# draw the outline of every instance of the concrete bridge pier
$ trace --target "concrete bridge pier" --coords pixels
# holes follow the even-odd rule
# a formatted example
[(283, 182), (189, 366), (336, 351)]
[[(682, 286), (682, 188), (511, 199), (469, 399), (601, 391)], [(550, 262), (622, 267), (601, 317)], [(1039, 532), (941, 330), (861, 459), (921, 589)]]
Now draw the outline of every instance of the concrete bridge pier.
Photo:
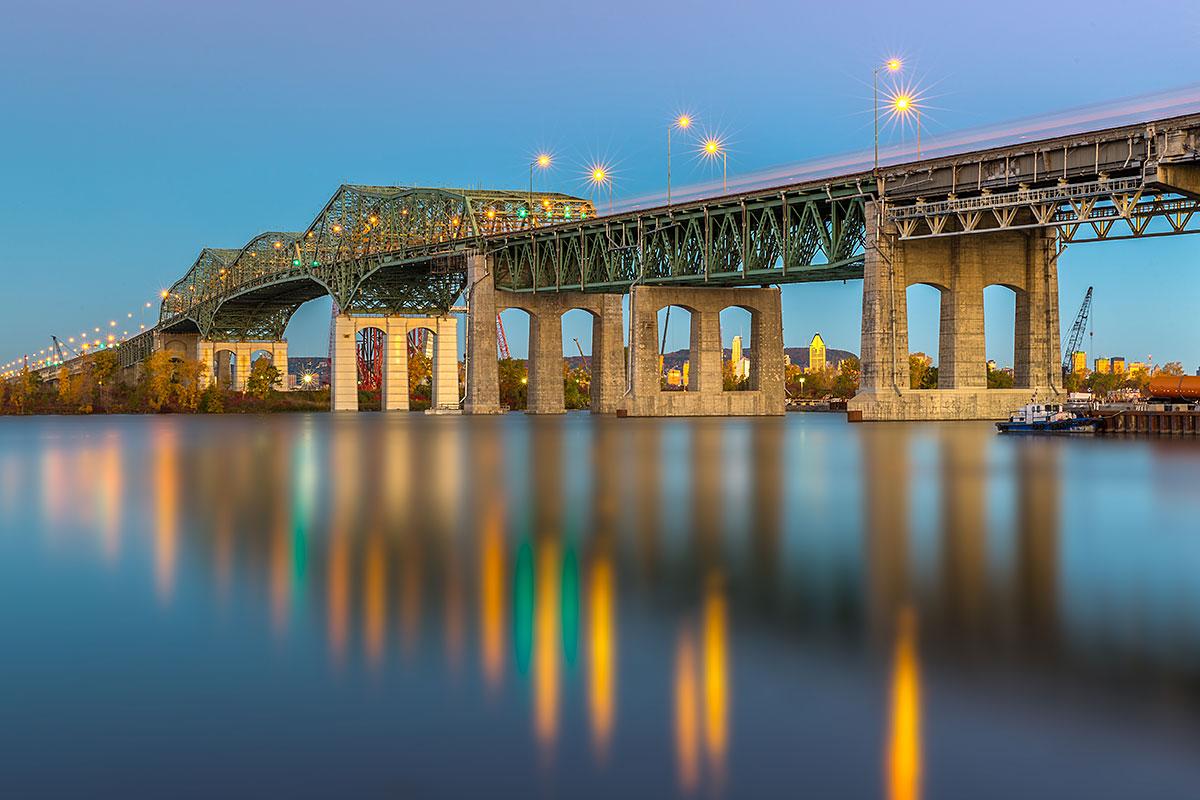
[[(1061, 397), (1057, 272), (1054, 232), (1032, 229), (900, 241), (893, 226), (880, 227), (876, 206), (868, 203), (864, 276), (861, 355), (862, 379), (860, 391), (849, 403), (850, 411), (865, 420), (949, 420), (1001, 418), (1033, 396), (1052, 402)], [(907, 287), (916, 284), (932, 285), (941, 292), (938, 389), (927, 390), (910, 389), (907, 305)], [(987, 389), (983, 290), (990, 285), (1003, 285), (1015, 292), (1014, 388), (1009, 390)]]
[(592, 315), (591, 393), (590, 408), (593, 413), (615, 414), (625, 388), (622, 295), (563, 291), (516, 293), (497, 290), (486, 257), (476, 255), (468, 261), (468, 279), (470, 297), (467, 392), (465, 410), (469, 414), (487, 414), (500, 412), (497, 366), (496, 314), (510, 308), (522, 309), (530, 316), (528, 361), (527, 414), (564, 414), (562, 315), (577, 308)]
[[(286, 340), (268, 341), (219, 341), (199, 339), (195, 344), (197, 358), (204, 366), (201, 376), (201, 383), (206, 386), (213, 378), (220, 385), (229, 387), (235, 391), (246, 391), (248, 380), (253, 363), (253, 354), (262, 351), (268, 352), (271, 362), (280, 370), (282, 382), (286, 383), (288, 351)], [(235, 364), (232, 374), (229, 354), (233, 354)]]
[[(736, 416), (781, 415), (785, 412), (784, 365), (781, 296), (778, 288), (681, 288), (637, 286), (632, 289), (631, 305), (633, 320), (631, 351), (633, 361), (631, 389), (624, 400), (624, 410), (628, 416)], [(684, 308), (691, 315), (690, 380), (686, 391), (664, 391), (660, 384), (658, 312), (670, 304)], [(724, 391), (722, 373), (723, 353), (719, 314), (727, 307), (740, 307), (751, 313), (751, 335), (746, 354), (750, 360), (750, 389), (746, 391)]]
[(358, 315), (340, 314), (334, 318), (330, 348), (331, 366), (331, 410), (336, 411), (358, 411), (357, 334), (366, 329), (378, 329), (384, 333), (384, 361), (381, 372), (382, 386), (381, 408), (385, 411), (409, 411), (410, 407), (408, 336), (410, 332), (423, 329), (433, 335), (434, 346), (432, 372), (431, 413), (453, 413), (458, 410), (457, 321), (454, 317), (419, 317), (396, 315)]

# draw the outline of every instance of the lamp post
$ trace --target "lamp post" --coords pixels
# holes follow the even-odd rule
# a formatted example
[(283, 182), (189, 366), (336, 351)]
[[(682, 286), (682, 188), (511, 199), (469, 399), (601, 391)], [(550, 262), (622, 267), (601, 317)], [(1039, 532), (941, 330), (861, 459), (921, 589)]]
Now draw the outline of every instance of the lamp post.
[(672, 133), (674, 129), (686, 130), (691, 127), (693, 120), (691, 116), (687, 114), (681, 114), (668, 126), (667, 133), (667, 206), (671, 206), (671, 145)]
[(713, 159), (720, 157), (722, 161), (722, 184), (723, 192), (727, 190), (727, 151), (722, 140), (716, 137), (710, 136), (703, 141), (701, 148), (702, 155), (706, 158)]
[(894, 73), (901, 69), (902, 63), (899, 58), (892, 58), (881, 64), (875, 66), (873, 70), (873, 101), (874, 123), (874, 170), (878, 171), (879, 163), (879, 112), (878, 89), (878, 76), (881, 69)]

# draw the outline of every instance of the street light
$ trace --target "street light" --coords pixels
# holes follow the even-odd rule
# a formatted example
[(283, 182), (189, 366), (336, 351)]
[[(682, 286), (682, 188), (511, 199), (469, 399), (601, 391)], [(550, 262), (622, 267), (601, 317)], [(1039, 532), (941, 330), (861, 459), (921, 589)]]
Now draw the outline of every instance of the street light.
[(878, 90), (878, 75), (881, 69), (891, 73), (896, 73), (902, 68), (902, 61), (898, 58), (891, 58), (882, 64), (876, 65), (873, 70), (873, 99), (874, 121), (874, 169), (878, 171), (879, 161), (879, 113)]
[(921, 154), (921, 111), (918, 99), (913, 93), (902, 91), (893, 95), (890, 99), (890, 108), (893, 114), (902, 119), (907, 118), (911, 113), (915, 119), (917, 140), (916, 151), (916, 157), (919, 161)]
[(701, 145), (701, 153), (703, 157), (710, 159), (722, 158), (722, 185), (723, 191), (727, 191), (727, 151), (723, 141), (719, 138), (711, 136), (705, 139)]
[(529, 183), (529, 207), (532, 211), (533, 205), (533, 179), (535, 167), (543, 171), (549, 169), (553, 163), (553, 156), (549, 153), (545, 152), (541, 152), (530, 162)]
[(686, 130), (690, 128), (693, 122), (693, 118), (687, 114), (679, 114), (668, 127), (667, 132), (667, 205), (671, 206), (671, 145), (672, 133), (674, 129)]
[(609, 196), (609, 209), (611, 214), (613, 207), (613, 182), (610, 168), (606, 165), (602, 163), (594, 163), (589, 170), (588, 179), (594, 189), (601, 189), (607, 185)]

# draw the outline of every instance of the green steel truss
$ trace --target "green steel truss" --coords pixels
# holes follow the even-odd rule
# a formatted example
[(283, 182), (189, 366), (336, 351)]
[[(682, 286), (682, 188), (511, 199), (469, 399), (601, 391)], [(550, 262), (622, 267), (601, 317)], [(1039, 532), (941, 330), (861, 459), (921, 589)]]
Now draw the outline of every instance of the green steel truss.
[(633, 284), (761, 284), (855, 278), (862, 276), (865, 202), (860, 189), (850, 186), (800, 190), (776, 190), (559, 225), (523, 233), (488, 237), (483, 248), (494, 258), (496, 286), (512, 291), (529, 292), (573, 289), (585, 291), (621, 291)]
[(205, 248), (185, 275), (163, 297), (159, 328), (197, 330), (208, 339), (273, 339), (281, 337), (293, 313), (305, 302), (328, 293), (342, 310), (388, 313), (445, 313), (462, 290), (465, 278), (464, 252), (488, 236), (528, 231), (560, 220), (589, 219), (595, 212), (591, 202), (562, 194), (448, 189), (343, 185), (303, 233), (270, 232), (259, 235), (241, 249)]

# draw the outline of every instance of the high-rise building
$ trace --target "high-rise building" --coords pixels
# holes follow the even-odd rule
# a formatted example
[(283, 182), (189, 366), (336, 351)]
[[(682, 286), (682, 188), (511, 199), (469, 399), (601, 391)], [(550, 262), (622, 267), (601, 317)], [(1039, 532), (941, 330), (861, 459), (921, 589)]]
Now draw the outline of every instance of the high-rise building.
[(742, 340), (740, 334), (733, 337), (731, 348), (731, 365), (733, 376), (735, 380), (743, 380), (749, 376), (749, 359), (743, 355), (743, 349)]
[(1077, 374), (1085, 374), (1087, 371), (1087, 355), (1085, 351), (1074, 351), (1071, 357), (1071, 372)]
[(818, 332), (814, 334), (809, 346), (809, 357), (808, 372), (824, 370), (826, 366), (826, 346), (821, 336)]
[(1096, 357), (1094, 364), (1094, 372), (1101, 374), (1107, 374), (1111, 373), (1111, 361), (1107, 358)]
[(994, 359), (988, 359), (986, 363), (987, 370), (990, 372), (996, 371), (997, 365)]
[(682, 368), (682, 384), (685, 388), (689, 385), (690, 369), (690, 360), (684, 362)]
[(1124, 357), (1112, 357), (1110, 363), (1113, 374), (1125, 374), (1126, 370), (1126, 363)]

